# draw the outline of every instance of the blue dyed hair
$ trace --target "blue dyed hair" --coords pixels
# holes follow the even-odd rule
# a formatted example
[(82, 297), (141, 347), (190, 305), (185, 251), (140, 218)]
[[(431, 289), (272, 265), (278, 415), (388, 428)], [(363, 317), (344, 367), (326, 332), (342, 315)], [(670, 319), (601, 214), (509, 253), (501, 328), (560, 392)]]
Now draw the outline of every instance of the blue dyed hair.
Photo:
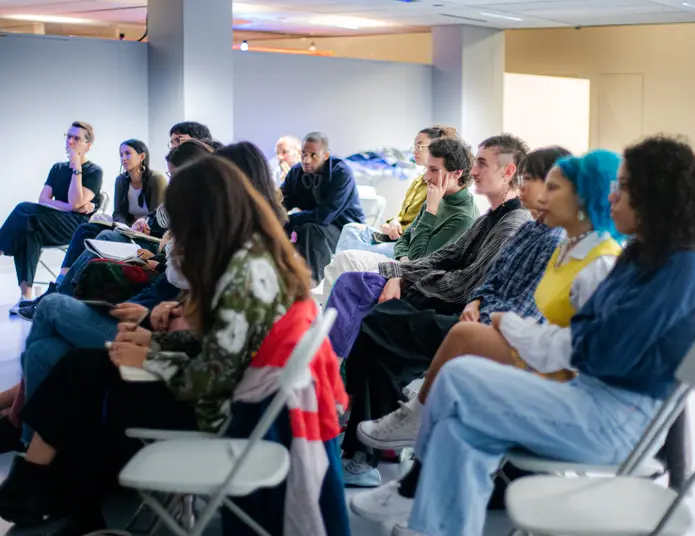
[(619, 155), (610, 151), (598, 149), (579, 157), (570, 156), (558, 160), (556, 164), (561, 170), (563, 174), (574, 186), (577, 194), (580, 199), (581, 208), (590, 220), (595, 230), (599, 232), (607, 232), (616, 239), (621, 239), (622, 235), (617, 231), (610, 214), (610, 205), (609, 198), (611, 183), (617, 180), (617, 175), (621, 160)]

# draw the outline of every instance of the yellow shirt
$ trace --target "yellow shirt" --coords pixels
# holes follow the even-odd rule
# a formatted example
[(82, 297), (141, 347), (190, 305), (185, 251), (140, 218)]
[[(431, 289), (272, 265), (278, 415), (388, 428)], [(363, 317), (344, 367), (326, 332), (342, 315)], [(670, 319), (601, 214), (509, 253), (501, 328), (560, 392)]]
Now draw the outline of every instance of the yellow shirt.
[(600, 241), (584, 258), (579, 259), (570, 256), (564, 264), (557, 266), (557, 261), (560, 254), (561, 248), (556, 249), (550, 260), (543, 276), (539, 283), (534, 295), (537, 307), (549, 323), (562, 327), (568, 327), (576, 311), (571, 301), (570, 294), (576, 276), (585, 268), (598, 258), (606, 255), (618, 256), (623, 248), (613, 239)]
[[(534, 295), (537, 307), (549, 323), (561, 327), (568, 327), (576, 311), (571, 299), (571, 292), (575, 279), (579, 273), (597, 259), (605, 255), (618, 256), (622, 250), (621, 246), (612, 239), (603, 240), (592, 248), (587, 255), (582, 258), (571, 257), (571, 252), (567, 261), (559, 267), (557, 263), (562, 247), (556, 249), (548, 263), (544, 275), (539, 283)], [(512, 361), (515, 366), (535, 373), (546, 378), (559, 381), (567, 381), (575, 377), (576, 373), (570, 370), (562, 370), (550, 373), (540, 373), (535, 371), (521, 358), (516, 350), (512, 348)]]
[[(410, 226), (418, 214), (427, 197), (427, 185), (424, 179), (424, 174), (414, 180), (406, 192), (404, 200), (396, 220), (400, 223), (404, 231)], [(395, 219), (391, 218), (387, 223)]]

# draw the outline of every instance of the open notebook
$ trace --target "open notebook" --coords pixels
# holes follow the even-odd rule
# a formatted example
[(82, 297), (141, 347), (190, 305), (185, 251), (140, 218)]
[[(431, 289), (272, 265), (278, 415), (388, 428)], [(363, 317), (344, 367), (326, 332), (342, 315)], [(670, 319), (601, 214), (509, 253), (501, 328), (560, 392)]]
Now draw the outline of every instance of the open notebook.
[(128, 243), (114, 242), (91, 239), (85, 240), (85, 248), (99, 257), (110, 260), (122, 262), (131, 262), (143, 265), (147, 263), (138, 257), (138, 250), (142, 248), (134, 243)]

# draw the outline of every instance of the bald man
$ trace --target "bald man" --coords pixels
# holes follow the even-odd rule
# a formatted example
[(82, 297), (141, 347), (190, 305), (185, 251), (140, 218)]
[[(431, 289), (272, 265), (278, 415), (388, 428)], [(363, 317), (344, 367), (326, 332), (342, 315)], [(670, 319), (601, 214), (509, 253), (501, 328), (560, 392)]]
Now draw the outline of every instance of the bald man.
[(286, 175), (292, 167), (300, 162), (301, 156), (301, 143), (299, 139), (293, 136), (284, 136), (279, 139), (276, 144), (277, 167), (273, 170), (273, 178), (278, 185), (284, 182)]

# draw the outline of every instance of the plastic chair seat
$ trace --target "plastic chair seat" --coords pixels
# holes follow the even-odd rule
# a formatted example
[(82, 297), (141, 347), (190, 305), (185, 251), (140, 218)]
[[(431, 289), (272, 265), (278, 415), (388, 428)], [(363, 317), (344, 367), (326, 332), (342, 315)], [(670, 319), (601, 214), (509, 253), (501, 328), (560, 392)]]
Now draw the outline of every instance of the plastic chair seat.
[[(568, 474), (568, 473), (611, 476), (616, 475), (619, 469), (619, 465), (609, 465), (585, 464), (561, 461), (544, 458), (528, 452), (515, 450), (508, 453), (505, 458), (505, 461), (510, 463), (519, 469), (530, 472), (537, 473)], [(635, 476), (648, 477), (657, 474), (663, 474), (665, 470), (664, 464), (651, 457), (638, 467), (634, 474)]]
[[(143, 490), (196, 495), (214, 495), (219, 489), (233, 469), (235, 462), (248, 444), (248, 440), (240, 439), (207, 439), (168, 440), (159, 442), (146, 446), (135, 455), (121, 472), (119, 479), (122, 486)], [(289, 452), (282, 445), (266, 441), (259, 441), (251, 451), (239, 473), (227, 488), (225, 494), (231, 496), (244, 496), (259, 488), (273, 487), (282, 482), (288, 474), (290, 463)]]
[(153, 429), (143, 428), (130, 428), (125, 431), (126, 437), (148, 441), (159, 441), (214, 438), (219, 437), (215, 434), (198, 431), (172, 430)]
[[(674, 491), (663, 487), (648, 479), (632, 477), (596, 478), (587, 477), (571, 478), (543, 475), (522, 478), (512, 483), (508, 488), (506, 497), (507, 513), (516, 528), (535, 535), (586, 536), (590, 535), (613, 536), (648, 536), (658, 524), (664, 514), (678, 494)], [(694, 527), (693, 515), (686, 503), (681, 503), (659, 536), (683, 536)]]

